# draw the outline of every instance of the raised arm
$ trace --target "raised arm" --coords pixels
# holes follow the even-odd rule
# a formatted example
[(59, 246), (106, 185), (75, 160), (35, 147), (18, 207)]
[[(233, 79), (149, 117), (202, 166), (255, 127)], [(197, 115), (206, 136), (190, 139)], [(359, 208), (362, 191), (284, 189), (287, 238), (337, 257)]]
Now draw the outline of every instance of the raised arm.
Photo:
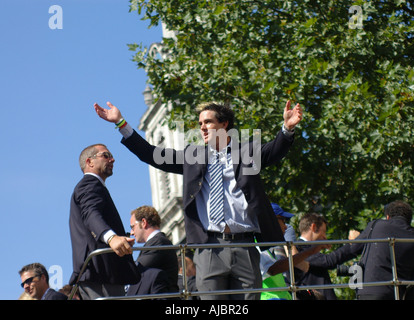
[[(124, 137), (121, 142), (123, 144), (142, 161), (158, 169), (165, 171), (179, 174), (183, 174), (183, 168), (184, 158), (183, 151), (177, 151), (171, 148), (160, 148), (150, 144), (143, 138), (124, 121), (122, 122), (126, 124), (126, 128), (131, 128), (125, 136), (123, 132)], [(117, 124), (120, 123), (123, 118), (119, 109), (110, 102), (106, 102), (109, 109), (101, 107), (99, 104), (95, 103), (94, 108), (99, 117), (109, 122)], [(121, 132), (122, 126), (118, 126)]]

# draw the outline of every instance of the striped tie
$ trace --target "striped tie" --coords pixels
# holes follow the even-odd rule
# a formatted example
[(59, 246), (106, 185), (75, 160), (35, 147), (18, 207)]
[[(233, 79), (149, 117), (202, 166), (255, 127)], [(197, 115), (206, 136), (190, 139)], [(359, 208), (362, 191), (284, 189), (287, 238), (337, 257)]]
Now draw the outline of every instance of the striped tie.
[(223, 170), (221, 162), (218, 153), (215, 160), (209, 167), (210, 181), (210, 218), (211, 222), (217, 225), (224, 219), (223, 204), (224, 200), (223, 187)]

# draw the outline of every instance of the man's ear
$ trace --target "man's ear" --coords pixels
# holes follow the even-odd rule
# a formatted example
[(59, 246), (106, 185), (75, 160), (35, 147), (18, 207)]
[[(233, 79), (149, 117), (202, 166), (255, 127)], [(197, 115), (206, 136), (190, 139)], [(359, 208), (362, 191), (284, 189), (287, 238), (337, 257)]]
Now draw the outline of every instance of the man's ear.
[(310, 227), (310, 230), (315, 233), (316, 233), (318, 229), (316, 224), (314, 223), (312, 223)]
[(92, 159), (91, 158), (87, 158), (85, 162), (86, 163), (86, 167), (93, 167)]
[(40, 277), (40, 279), (44, 279), (46, 282), (46, 278), (45, 274), (42, 274)]
[(229, 121), (225, 121), (223, 122), (224, 126), (224, 128), (227, 132), (228, 129)]
[(148, 228), (149, 225), (147, 220), (145, 219), (147, 218), (143, 218), (141, 219), (142, 225), (142, 229), (144, 229)]

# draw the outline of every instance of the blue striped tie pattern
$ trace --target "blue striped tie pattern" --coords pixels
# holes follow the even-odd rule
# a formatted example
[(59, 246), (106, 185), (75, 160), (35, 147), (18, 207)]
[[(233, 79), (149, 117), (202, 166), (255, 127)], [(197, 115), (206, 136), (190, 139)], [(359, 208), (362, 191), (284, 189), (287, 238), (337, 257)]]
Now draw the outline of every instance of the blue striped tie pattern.
[(224, 218), (223, 205), (224, 201), (223, 182), (223, 169), (218, 153), (215, 160), (209, 167), (210, 181), (210, 218), (211, 222), (215, 224), (219, 224)]

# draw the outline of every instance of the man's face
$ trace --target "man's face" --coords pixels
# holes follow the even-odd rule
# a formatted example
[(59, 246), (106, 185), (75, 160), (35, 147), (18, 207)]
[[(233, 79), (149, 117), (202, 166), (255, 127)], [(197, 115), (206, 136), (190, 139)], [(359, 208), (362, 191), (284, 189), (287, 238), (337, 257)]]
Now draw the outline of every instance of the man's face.
[(24, 272), (21, 275), (21, 279), (23, 286), (24, 291), (29, 294), (32, 298), (39, 299), (41, 299), (47, 288), (46, 279), (44, 275), (39, 276), (35, 274), (35, 272), (31, 270)]
[(217, 120), (215, 111), (210, 110), (206, 110), (201, 112), (199, 116), (199, 123), (201, 134), (203, 138), (205, 144), (209, 144), (213, 146), (218, 146), (218, 139), (222, 138), (224, 143), (226, 143), (227, 135), (225, 135), (226, 130), (228, 123), (227, 121), (221, 123)]
[(113, 174), (113, 168), (115, 160), (114, 159), (112, 155), (106, 147), (98, 145), (98, 146), (94, 147), (97, 149), (97, 153), (92, 158), (88, 158), (91, 163), (93, 172), (98, 175), (103, 179), (105, 180), (105, 179)]
[(320, 229), (316, 228), (316, 224), (315, 227), (311, 230), (313, 230), (313, 241), (320, 240), (327, 240), (326, 233), (326, 224), (324, 223), (318, 228)]
[(142, 227), (142, 223), (137, 221), (136, 222), (135, 215), (131, 215), (130, 223), (131, 231), (131, 236), (134, 236), (137, 243), (144, 243), (145, 241), (144, 234), (144, 230)]
[(284, 235), (285, 233), (287, 228), (285, 218), (279, 215), (277, 215), (277, 220), (278, 218), (279, 225), (283, 233)]

